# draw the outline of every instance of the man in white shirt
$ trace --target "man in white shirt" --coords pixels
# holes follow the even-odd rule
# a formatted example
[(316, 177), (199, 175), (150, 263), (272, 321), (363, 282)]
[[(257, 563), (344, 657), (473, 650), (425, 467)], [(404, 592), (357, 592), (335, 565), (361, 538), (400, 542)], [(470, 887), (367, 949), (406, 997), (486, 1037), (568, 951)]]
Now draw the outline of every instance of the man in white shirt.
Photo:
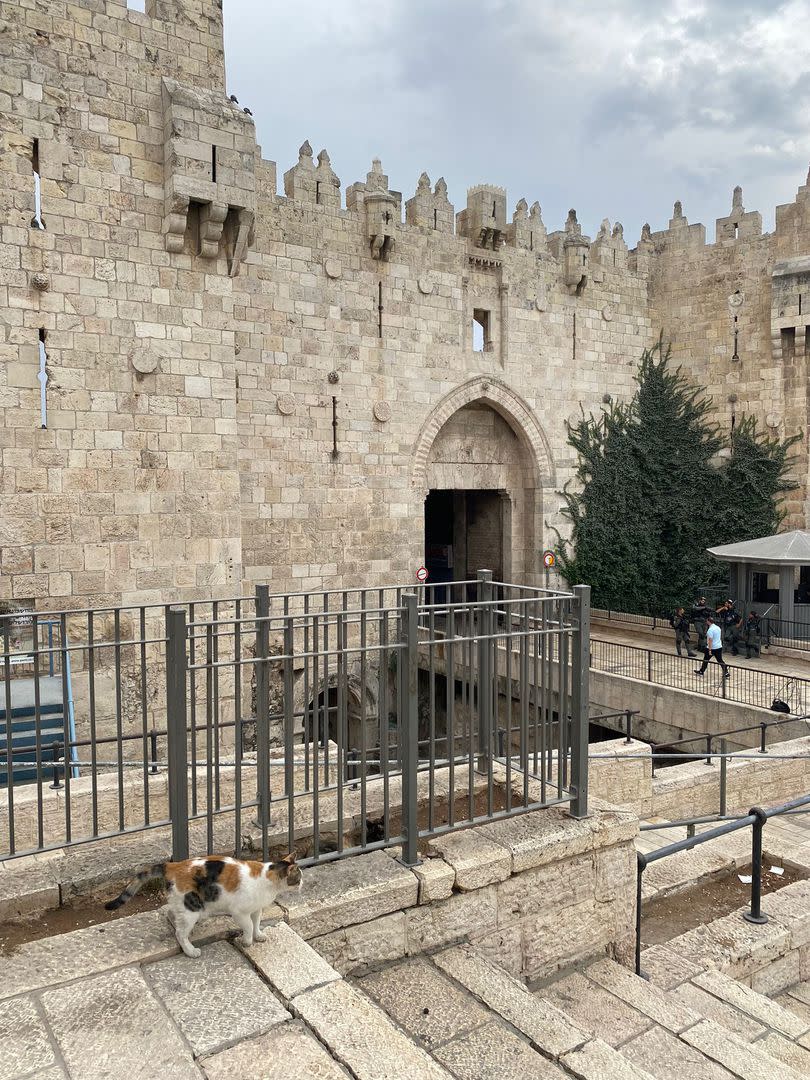
[(723, 658), (722, 649), (722, 637), (721, 630), (713, 616), (707, 616), (706, 645), (703, 661), (699, 669), (695, 669), (694, 674), (702, 677), (712, 657), (714, 657), (723, 669), (723, 678), (730, 678), (730, 671)]

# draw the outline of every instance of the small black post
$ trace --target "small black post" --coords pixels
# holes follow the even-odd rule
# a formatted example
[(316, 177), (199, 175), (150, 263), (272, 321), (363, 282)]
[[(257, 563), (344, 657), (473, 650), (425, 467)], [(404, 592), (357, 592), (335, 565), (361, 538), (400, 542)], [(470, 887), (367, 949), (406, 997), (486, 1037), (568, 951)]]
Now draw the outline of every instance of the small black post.
[(57, 741), (52, 744), (53, 764), (53, 783), (49, 786), (53, 789), (61, 789), (59, 766), (59, 760), (61, 756), (61, 743)]
[(642, 914), (642, 879), (644, 871), (646, 867), (646, 856), (641, 852), (637, 852), (637, 881), (636, 904), (636, 930), (635, 953), (635, 974), (640, 977), (645, 977), (641, 970), (641, 936)]
[(632, 740), (632, 718), (633, 714), (631, 710), (628, 710), (626, 714), (626, 737), (625, 742), (629, 744)]
[(158, 736), (156, 731), (153, 727), (149, 734), (151, 750), (151, 765), (150, 772), (155, 775), (158, 771), (157, 762), (157, 756), (158, 752), (157, 747), (157, 742)]
[(764, 825), (768, 819), (767, 814), (762, 808), (754, 807), (748, 812), (756, 818), (752, 826), (752, 854), (751, 911), (743, 913), (743, 919), (755, 924), (763, 924), (768, 921), (768, 917), (762, 913), (761, 906), (762, 843), (762, 834)]
[(760, 725), (760, 744), (759, 753), (763, 754), (767, 754), (766, 743), (766, 738), (767, 724), (763, 722)]
[(712, 741), (712, 736), (708, 735), (706, 738), (707, 755), (705, 764), (711, 767), (712, 763), (711, 749)]

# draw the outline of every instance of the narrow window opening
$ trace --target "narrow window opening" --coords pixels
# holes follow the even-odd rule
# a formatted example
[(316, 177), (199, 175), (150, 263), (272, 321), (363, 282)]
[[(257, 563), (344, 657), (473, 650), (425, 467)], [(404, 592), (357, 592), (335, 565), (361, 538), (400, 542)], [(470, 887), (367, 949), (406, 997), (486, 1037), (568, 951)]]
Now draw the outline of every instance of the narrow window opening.
[(585, 265), (587, 261), (587, 257), (583, 253), (582, 260), (583, 265)]
[(802, 311), (802, 294), (799, 294), (798, 299), (798, 313), (801, 317)]
[(315, 200), (316, 204), (320, 204), (321, 200), (321, 181), (316, 181), (315, 188)]
[(378, 336), (381, 340), (383, 336), (383, 312), (384, 308), (383, 303), (383, 289), (382, 280), (378, 284)]
[(533, 252), (533, 231), (530, 231), (529, 240), (530, 241), (529, 246), (529, 250)]
[(576, 358), (576, 322), (577, 318), (574, 312), (572, 322), (572, 359), (575, 360)]
[(795, 327), (789, 327), (781, 329), (781, 338), (782, 354), (783, 360), (792, 361), (795, 356)]
[(212, 182), (217, 182), (217, 146), (212, 144), (211, 163), (211, 178)]
[(434, 207), (433, 214), (433, 227), (436, 231), (438, 224), (438, 210)]
[(495, 218), (496, 214), (496, 203), (497, 202), (493, 201), (492, 208), (492, 217)]
[(491, 312), (484, 309), (474, 309), (473, 314), (472, 332), (473, 342), (473, 350), (479, 352), (489, 351), (492, 347), (491, 332)]
[(735, 222), (733, 225), (733, 235), (734, 239), (737, 239), (739, 235), (739, 227), (738, 223)]
[(34, 138), (32, 146), (32, 170), (34, 182), (34, 194), (35, 212), (31, 222), (31, 227), (36, 229), (45, 230), (45, 225), (42, 219), (41, 192), (41, 183), (39, 153), (39, 140)]
[(613, 265), (615, 268), (616, 264), (616, 251), (614, 250), (612, 254), (613, 256)]
[(38, 336), (39, 338), (39, 369), (37, 377), (40, 384), (41, 428), (47, 429), (47, 405), (46, 390), (48, 378), (46, 365), (47, 361), (47, 355), (45, 346), (46, 332), (44, 328), (40, 328)]

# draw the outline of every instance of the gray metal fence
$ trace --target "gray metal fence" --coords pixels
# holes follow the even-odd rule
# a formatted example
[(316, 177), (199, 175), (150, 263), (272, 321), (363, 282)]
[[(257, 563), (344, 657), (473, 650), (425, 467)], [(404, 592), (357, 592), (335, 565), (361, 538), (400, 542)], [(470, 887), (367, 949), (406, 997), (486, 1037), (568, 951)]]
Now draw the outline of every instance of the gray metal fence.
[[(484, 571), (473, 582), (275, 595), (260, 585), (252, 596), (213, 601), (57, 613), (63, 632), (57, 644), (43, 644), (35, 632), (26, 674), (35, 689), (53, 651), (70, 658), (71, 681), (61, 681), (73, 704), (76, 728), (57, 740), (48, 737), (37, 690), (33, 689), (33, 743), (14, 753), (15, 708), (8, 707), (1, 721), (6, 737), (5, 762), (0, 748), (0, 859), (149, 830), (179, 859), (191, 851), (261, 851), (262, 857), (296, 848), (302, 861), (325, 860), (385, 846), (402, 845), (404, 862), (414, 862), (425, 838), (468, 825), (559, 804), (578, 817), (587, 812), (588, 672), (589, 609), (587, 588), (556, 592), (496, 582)], [(8, 704), (18, 677), (8, 622), (0, 615), (0, 671)], [(21, 765), (33, 770), (26, 782), (16, 778)]]
[(591, 666), (594, 670), (659, 684), (703, 695), (717, 697), (741, 704), (770, 708), (776, 698), (784, 701), (789, 712), (795, 715), (803, 715), (810, 712), (810, 680), (781, 674), (735, 664), (729, 667), (731, 673), (729, 679), (723, 678), (719, 665), (712, 659), (703, 677), (694, 673), (702, 661), (702, 654), (695, 658), (681, 657), (671, 653), (595, 638), (591, 638)]

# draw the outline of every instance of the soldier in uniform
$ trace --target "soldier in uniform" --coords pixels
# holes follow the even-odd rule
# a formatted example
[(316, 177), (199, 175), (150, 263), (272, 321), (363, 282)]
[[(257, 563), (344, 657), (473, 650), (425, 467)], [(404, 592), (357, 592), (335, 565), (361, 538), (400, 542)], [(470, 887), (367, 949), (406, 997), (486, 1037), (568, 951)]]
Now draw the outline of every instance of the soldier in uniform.
[(760, 657), (761, 639), (761, 633), (760, 628), (761, 618), (757, 612), (752, 610), (745, 621), (743, 632), (746, 649), (746, 655), (749, 660), (753, 656)]
[(681, 648), (683, 644), (686, 648), (686, 654), (689, 658), (698, 655), (691, 650), (690, 627), (690, 618), (687, 616), (683, 607), (678, 607), (670, 620), (671, 625), (675, 631), (675, 637), (676, 649), (679, 656), (683, 655)]
[(706, 638), (707, 618), (711, 613), (711, 609), (707, 606), (705, 597), (700, 597), (697, 603), (693, 605), (690, 614), (690, 620), (694, 626), (697, 634), (697, 643), (700, 650), (705, 651), (706, 645)]
[(732, 651), (736, 654), (738, 631), (742, 624), (742, 619), (734, 604), (734, 600), (728, 599), (725, 603), (716, 609), (716, 620), (722, 631), (722, 637), (723, 647), (732, 647)]

